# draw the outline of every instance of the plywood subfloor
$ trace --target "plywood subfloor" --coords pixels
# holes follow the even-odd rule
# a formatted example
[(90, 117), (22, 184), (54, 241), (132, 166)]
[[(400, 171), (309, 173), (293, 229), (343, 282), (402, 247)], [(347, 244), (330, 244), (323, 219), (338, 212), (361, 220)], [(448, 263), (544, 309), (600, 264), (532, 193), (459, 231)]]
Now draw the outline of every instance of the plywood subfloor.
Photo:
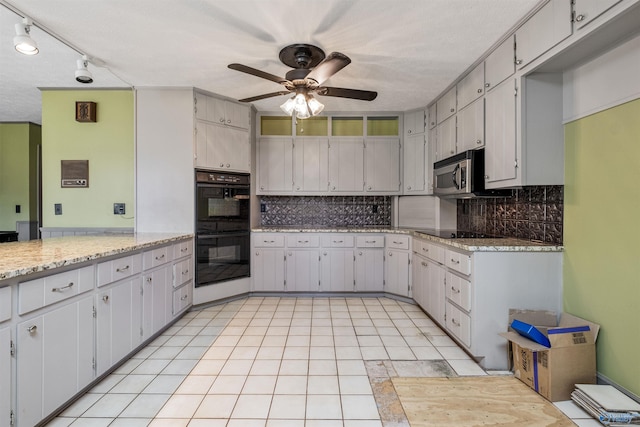
[(392, 382), (408, 419), (411, 427), (507, 426), (532, 427), (551, 426), (555, 427), (574, 426), (573, 422), (564, 415), (551, 403), (539, 395), (514, 377), (477, 377), (437, 378), (393, 378)]

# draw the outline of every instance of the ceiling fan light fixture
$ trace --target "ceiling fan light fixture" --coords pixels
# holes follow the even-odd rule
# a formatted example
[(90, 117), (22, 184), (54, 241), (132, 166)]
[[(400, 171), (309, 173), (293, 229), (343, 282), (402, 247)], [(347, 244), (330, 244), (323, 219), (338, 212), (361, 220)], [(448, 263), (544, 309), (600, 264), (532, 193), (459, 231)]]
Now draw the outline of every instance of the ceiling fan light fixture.
[(77, 60), (77, 69), (75, 72), (75, 78), (79, 83), (88, 84), (93, 83), (93, 77), (91, 72), (87, 69), (88, 63), (88, 57), (84, 54), (81, 60)]
[(324, 105), (310, 95), (299, 91), (296, 95), (286, 101), (280, 106), (281, 110), (287, 114), (300, 119), (305, 119), (318, 114), (323, 111)]
[(30, 36), (30, 30), (32, 22), (29, 18), (24, 18), (22, 23), (15, 24), (15, 29), (16, 35), (13, 40), (15, 49), (19, 52), (26, 55), (35, 55), (39, 53), (39, 48), (38, 50), (37, 44)]
[(296, 104), (294, 100), (295, 96), (291, 98), (287, 99), (280, 107), (282, 111), (288, 115), (292, 115), (295, 109)]
[(307, 99), (307, 104), (312, 116), (315, 116), (319, 114), (323, 111), (324, 107), (324, 105), (318, 101), (318, 100), (311, 96), (310, 95), (308, 101)]

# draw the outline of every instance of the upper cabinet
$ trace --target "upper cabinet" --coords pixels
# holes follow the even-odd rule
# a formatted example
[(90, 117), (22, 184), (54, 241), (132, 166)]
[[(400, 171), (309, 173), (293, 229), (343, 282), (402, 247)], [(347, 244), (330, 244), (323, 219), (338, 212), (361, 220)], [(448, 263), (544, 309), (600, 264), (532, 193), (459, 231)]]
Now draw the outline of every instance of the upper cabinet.
[(515, 53), (514, 49), (514, 37), (510, 36), (495, 49), (485, 60), (485, 87), (487, 91), (490, 91), (499, 84), (514, 73), (514, 57)]
[(439, 124), (456, 113), (456, 87), (453, 87), (439, 99), (438, 99), (436, 103), (436, 108), (437, 122)]
[(221, 125), (237, 127), (238, 128), (248, 130), (250, 123), (250, 109), (247, 105), (222, 99), (196, 92), (195, 97), (195, 112), (197, 120), (204, 120)]
[(404, 132), (405, 136), (408, 136), (416, 134), (421, 134), (425, 132), (425, 110), (420, 110), (416, 111), (406, 112), (404, 115)]
[(436, 109), (438, 108), (434, 102), (432, 105), (428, 107), (427, 112), (427, 117), (428, 129), (434, 129), (437, 124)]
[(576, 29), (581, 29), (593, 20), (622, 0), (573, 0), (574, 6), (574, 18)]
[(515, 63), (518, 69), (524, 68), (531, 62), (566, 38), (570, 36), (572, 32), (571, 21), (571, 0), (551, 0), (517, 30), (515, 34), (516, 50)]
[(485, 87), (485, 70), (484, 63), (481, 63), (457, 84), (457, 109), (461, 110), (475, 100), (482, 96), (483, 96)]

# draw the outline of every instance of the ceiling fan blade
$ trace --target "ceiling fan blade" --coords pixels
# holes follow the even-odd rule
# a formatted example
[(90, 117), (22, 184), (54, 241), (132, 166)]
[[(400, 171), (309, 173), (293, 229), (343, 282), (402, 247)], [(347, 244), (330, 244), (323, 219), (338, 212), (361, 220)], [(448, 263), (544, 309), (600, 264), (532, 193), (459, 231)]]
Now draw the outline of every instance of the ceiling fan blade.
[(350, 58), (343, 54), (338, 52), (332, 52), (306, 76), (307, 78), (313, 80), (319, 84), (321, 84), (350, 63), (351, 62)]
[(281, 77), (259, 70), (251, 67), (236, 63), (228, 64), (228, 68), (238, 71), (253, 75), (259, 77), (281, 84), (287, 83), (287, 80)]
[(290, 93), (289, 91), (277, 91), (279, 92), (275, 92), (256, 96), (248, 98), (237, 100), (240, 102), (253, 102), (259, 100), (268, 98), (282, 95), (286, 95)]
[(322, 87), (315, 90), (318, 95), (338, 97), (349, 98), (370, 101), (374, 100), (377, 96), (377, 92), (353, 89), (340, 88), (332, 87)]

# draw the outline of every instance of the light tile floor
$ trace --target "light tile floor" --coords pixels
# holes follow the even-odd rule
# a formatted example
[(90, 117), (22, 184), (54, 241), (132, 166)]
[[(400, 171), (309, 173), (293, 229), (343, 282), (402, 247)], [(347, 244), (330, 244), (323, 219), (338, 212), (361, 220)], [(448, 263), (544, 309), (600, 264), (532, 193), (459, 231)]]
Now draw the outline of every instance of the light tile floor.
[[(50, 427), (68, 426), (153, 427), (245, 427), (400, 427), (409, 425), (403, 413), (393, 412), (392, 401), (398, 397), (382, 384), (392, 376), (455, 376), (487, 374), (415, 305), (386, 298), (305, 298), (251, 297), (188, 313), (49, 423)], [(556, 405), (581, 427), (601, 425), (569, 400)]]

